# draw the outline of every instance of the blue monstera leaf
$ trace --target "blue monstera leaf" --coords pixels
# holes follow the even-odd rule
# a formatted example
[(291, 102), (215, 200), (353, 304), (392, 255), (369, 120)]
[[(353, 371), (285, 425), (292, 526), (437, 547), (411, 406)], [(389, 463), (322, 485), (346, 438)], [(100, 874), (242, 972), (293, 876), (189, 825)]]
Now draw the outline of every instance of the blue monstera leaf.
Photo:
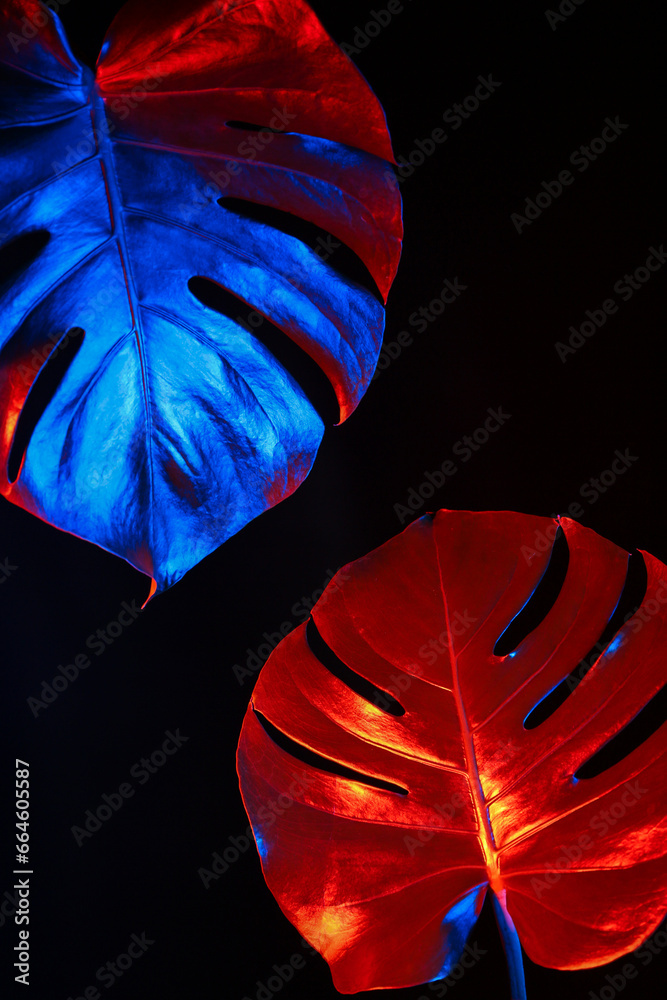
[[(14, 269), (0, 286), (0, 405), (2, 413), (0, 488), (8, 499), (58, 527), (120, 555), (152, 578), (151, 594), (169, 586), (248, 521), (289, 495), (308, 475), (323, 433), (324, 424), (280, 344), (308, 360), (334, 389), (342, 421), (354, 410), (372, 378), (383, 332), (383, 304), (398, 264), (401, 233), (400, 201), (390, 166), (392, 151), (382, 109), (366, 83), (302, 0), (131, 0), (108, 29), (95, 72), (75, 60), (57, 16), (35, 0), (7, 0), (0, 16), (0, 126), (4, 148), (0, 184), (0, 252)], [(329, 248), (343, 245), (361, 259), (380, 294), (338, 270)], [(329, 235), (314, 247), (289, 228), (295, 218)]]

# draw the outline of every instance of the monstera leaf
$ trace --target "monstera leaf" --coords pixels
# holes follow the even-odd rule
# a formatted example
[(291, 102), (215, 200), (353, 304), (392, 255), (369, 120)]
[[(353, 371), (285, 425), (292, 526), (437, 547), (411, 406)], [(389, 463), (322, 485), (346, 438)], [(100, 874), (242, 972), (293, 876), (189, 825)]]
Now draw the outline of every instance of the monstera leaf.
[[(323, 422), (277, 348), (266, 346), (267, 330), (323, 373), (335, 392), (343, 420), (353, 411), (372, 377), (383, 334), (381, 298), (328, 263), (329, 249), (345, 244), (363, 261), (385, 299), (397, 266), (401, 235), (400, 202), (387, 161), (393, 157), (382, 108), (363, 79), (301, 0), (131, 0), (116, 17), (104, 42), (95, 74), (75, 61), (57, 16), (36, 0), (7, 0), (0, 15), (0, 121), (4, 154), (0, 184), (0, 231), (6, 258), (19, 271), (0, 288), (0, 393), (3, 427), (0, 449), (0, 486), (5, 497), (49, 522), (126, 558), (153, 579), (153, 590), (165, 588), (252, 518), (290, 494), (308, 474), (323, 433)], [(69, 361), (41, 413), (33, 414), (26, 448), (20, 431), (32, 387), (57, 361)], [(314, 249), (289, 231), (295, 218), (326, 232)]]
[(564, 583), (547, 616), (507, 656), (493, 654), (498, 639), (532, 594), (547, 566), (558, 521), (516, 514), (442, 511), (416, 521), (397, 537), (339, 572), (313, 610), (312, 622), (296, 628), (274, 651), (261, 673), (243, 726), (238, 754), (241, 789), (254, 830), (267, 883), (286, 915), (329, 962), (339, 992), (407, 986), (443, 978), (456, 964), (487, 892), (491, 892), (510, 962), (513, 998), (525, 997), (520, 942), (533, 962), (556, 969), (579, 969), (608, 962), (637, 947), (665, 916), (667, 883), (665, 799), (667, 761), (664, 725), (603, 771), (587, 762), (638, 714), (665, 682), (667, 567), (644, 552), (648, 581), (645, 598), (561, 705), (538, 725), (523, 726), (533, 709), (570, 674), (603, 633), (624, 588), (629, 554), (573, 521), (560, 519), (570, 556)]

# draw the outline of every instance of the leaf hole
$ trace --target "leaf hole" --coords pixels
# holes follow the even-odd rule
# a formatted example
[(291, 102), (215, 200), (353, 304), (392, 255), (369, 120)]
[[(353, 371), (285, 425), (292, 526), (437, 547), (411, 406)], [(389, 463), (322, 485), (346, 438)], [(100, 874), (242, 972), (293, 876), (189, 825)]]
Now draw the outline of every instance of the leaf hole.
[(340, 418), (340, 410), (333, 386), (317, 362), (285, 333), (258, 311), (250, 309), (247, 303), (213, 280), (199, 276), (189, 278), (188, 287), (195, 298), (203, 305), (223, 315), (242, 326), (271, 353), (276, 360), (300, 386), (325, 425), (336, 424)]
[(18, 477), (25, 453), (35, 429), (45, 410), (65, 376), (83, 342), (84, 332), (81, 328), (73, 327), (62, 336), (49, 353), (32, 383), (18, 419), (7, 463), (7, 476), (10, 483), (15, 482)]
[(269, 737), (283, 750), (291, 756), (309, 766), (325, 772), (362, 783), (367, 786), (395, 793), (404, 796), (408, 794), (408, 790), (401, 786), (350, 768), (333, 760), (320, 755), (290, 738), (275, 726), (257, 709), (253, 709), (256, 717)]
[(237, 197), (222, 196), (217, 202), (221, 207), (231, 211), (240, 216), (269, 226), (297, 239), (310, 248), (322, 262), (327, 262), (341, 277), (360, 286), (374, 296), (378, 301), (383, 302), (381, 294), (372, 276), (362, 260), (353, 250), (326, 230), (290, 212)]
[(42, 252), (50, 240), (50, 233), (44, 229), (37, 229), (22, 234), (10, 240), (0, 248), (0, 285), (7, 285), (13, 282)]
[(327, 644), (321, 635), (313, 619), (309, 618), (306, 628), (306, 640), (312, 653), (326, 669), (344, 683), (357, 694), (383, 711), (391, 715), (399, 717), (405, 714), (405, 709), (394, 697), (354, 671), (341, 660)]
[(563, 528), (557, 527), (549, 561), (545, 570), (532, 593), (523, 607), (510, 622), (497, 640), (493, 651), (496, 656), (509, 656), (527, 636), (537, 628), (546, 617), (555, 603), (563, 587), (569, 563), (569, 551)]
[(660, 691), (616, 734), (575, 772), (575, 780), (594, 778), (616, 765), (641, 745), (667, 721), (667, 684)]
[(625, 621), (635, 613), (641, 604), (646, 592), (647, 576), (644, 560), (639, 552), (634, 552), (629, 559), (624, 586), (616, 606), (598, 641), (592, 646), (570, 674), (534, 707), (524, 721), (524, 728), (530, 730), (545, 722), (566, 700), (576, 688), (605, 649), (610, 646), (616, 634)]

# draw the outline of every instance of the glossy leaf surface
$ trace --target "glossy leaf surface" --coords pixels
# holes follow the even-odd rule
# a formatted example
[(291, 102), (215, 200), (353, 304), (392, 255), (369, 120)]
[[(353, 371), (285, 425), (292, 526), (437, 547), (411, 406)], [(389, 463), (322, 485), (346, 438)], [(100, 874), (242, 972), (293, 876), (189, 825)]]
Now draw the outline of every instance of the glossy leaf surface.
[[(51, 523), (121, 555), (165, 588), (255, 516), (290, 494), (308, 474), (323, 433), (323, 422), (299, 383), (264, 343), (266, 329), (306, 354), (334, 388), (343, 420), (354, 409), (370, 382), (381, 343), (384, 311), (377, 295), (337, 271), (335, 260), (290, 233), (290, 220), (301, 219), (346, 245), (363, 261), (385, 299), (397, 266), (401, 236), (400, 199), (390, 177), (391, 146), (382, 109), (362, 77), (301, 0), (166, 0), (134, 0), (124, 7), (107, 33), (95, 75), (72, 56), (59, 19), (34, 0), (7, 0), (0, 15), (0, 132), (4, 149), (0, 190), (0, 249), (27, 264), (0, 286), (0, 406), (3, 428), (0, 446), (0, 487), (5, 497)], [(65, 373), (32, 429), (24, 455), (11, 451), (23, 407), (42, 365), (76, 339)], [(257, 217), (257, 204), (274, 215)]]
[[(644, 552), (648, 581), (645, 598), (562, 704), (541, 724), (526, 730), (524, 720), (546, 695), (569, 676), (603, 633), (623, 591), (629, 554), (573, 520), (560, 520), (569, 551), (567, 574), (551, 609), (508, 656), (494, 655), (495, 643), (532, 595), (548, 564), (558, 521), (518, 514), (441, 511), (412, 523), (402, 534), (340, 571), (312, 612), (313, 623), (296, 628), (277, 647), (262, 670), (242, 730), (238, 754), (241, 789), (258, 844), (267, 883), (286, 915), (328, 961), (340, 992), (409, 986), (445, 977), (458, 960), (489, 888), (508, 913), (526, 953), (538, 965), (573, 970), (606, 963), (637, 947), (663, 918), (666, 909), (665, 814), (666, 759), (665, 725), (596, 777), (575, 779), (575, 774), (643, 709), (665, 683), (667, 567)], [(297, 759), (308, 764), (309, 780), (293, 781)]]

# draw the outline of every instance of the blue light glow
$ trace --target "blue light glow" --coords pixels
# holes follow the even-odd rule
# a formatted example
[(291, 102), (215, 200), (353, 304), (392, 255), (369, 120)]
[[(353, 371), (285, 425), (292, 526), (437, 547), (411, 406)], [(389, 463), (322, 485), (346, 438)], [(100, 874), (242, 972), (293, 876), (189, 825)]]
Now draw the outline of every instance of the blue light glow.
[[(160, 69), (169, 102), (147, 101), (157, 80), (142, 84), (141, 98), (127, 106), (105, 84), (105, 62), (140, 67), (152, 40), (111, 34), (102, 47), (96, 78), (71, 55), (59, 18), (51, 14), (57, 34), (35, 32), (16, 66), (6, 37), (0, 37), (0, 62), (11, 74), (0, 87), (0, 126), (4, 130), (0, 201), (2, 242), (39, 230), (52, 236), (35, 259), (0, 291), (0, 350), (5, 378), (0, 417), (7, 430), (1, 448), (11, 446), (12, 431), (32, 383), (20, 374), (67, 329), (82, 328), (86, 338), (32, 432), (16, 482), (2, 475), (8, 455), (0, 452), (0, 493), (44, 520), (119, 555), (153, 579), (157, 592), (165, 589), (255, 517), (291, 494), (309, 474), (325, 427), (303, 387), (264, 345), (247, 316), (272, 325), (319, 365), (336, 392), (343, 420), (352, 412), (370, 384), (382, 342), (385, 311), (372, 293), (343, 276), (312, 248), (278, 229), (244, 217), (216, 203), (221, 192), (281, 208), (348, 240), (386, 291), (395, 271), (401, 231), (399, 194), (386, 186), (387, 163), (380, 156), (341, 142), (276, 130), (260, 159), (242, 131), (224, 128), (211, 109), (229, 84), (221, 66), (211, 70), (210, 88), (202, 87), (208, 64), (196, 66), (201, 52), (213, 51), (223, 27), (215, 17), (208, 21), (209, 45), (175, 48)], [(204, 277), (233, 297), (233, 312), (203, 305), (188, 288), (194, 276)], [(185, 69), (202, 81), (200, 115), (185, 114), (180, 82)], [(321, 126), (337, 135), (348, 120), (334, 101)], [(292, 21), (277, 16), (274, 30), (291, 46)], [(255, 29), (238, 43), (247, 47), (251, 73)], [(353, 78), (373, 108), (373, 95)], [(14, 17), (21, 4), (10, 4), (9, 25)], [(225, 152), (237, 169), (227, 173)], [(178, 17), (169, 31), (180, 38)], [(259, 60), (257, 88), (264, 84)]]
[(623, 645), (625, 636), (617, 635), (607, 648), (605, 655), (609, 654), (613, 654), (619, 647)]
[(254, 830), (254, 836), (260, 858), (264, 861), (268, 855), (268, 847), (267, 843), (264, 839), (261, 834)]
[(451, 907), (443, 920), (442, 927), (444, 938), (444, 946), (445, 956), (440, 970), (430, 981), (434, 982), (447, 977), (459, 960), (465, 946), (467, 938), (479, 915), (487, 887), (486, 883), (476, 887)]

